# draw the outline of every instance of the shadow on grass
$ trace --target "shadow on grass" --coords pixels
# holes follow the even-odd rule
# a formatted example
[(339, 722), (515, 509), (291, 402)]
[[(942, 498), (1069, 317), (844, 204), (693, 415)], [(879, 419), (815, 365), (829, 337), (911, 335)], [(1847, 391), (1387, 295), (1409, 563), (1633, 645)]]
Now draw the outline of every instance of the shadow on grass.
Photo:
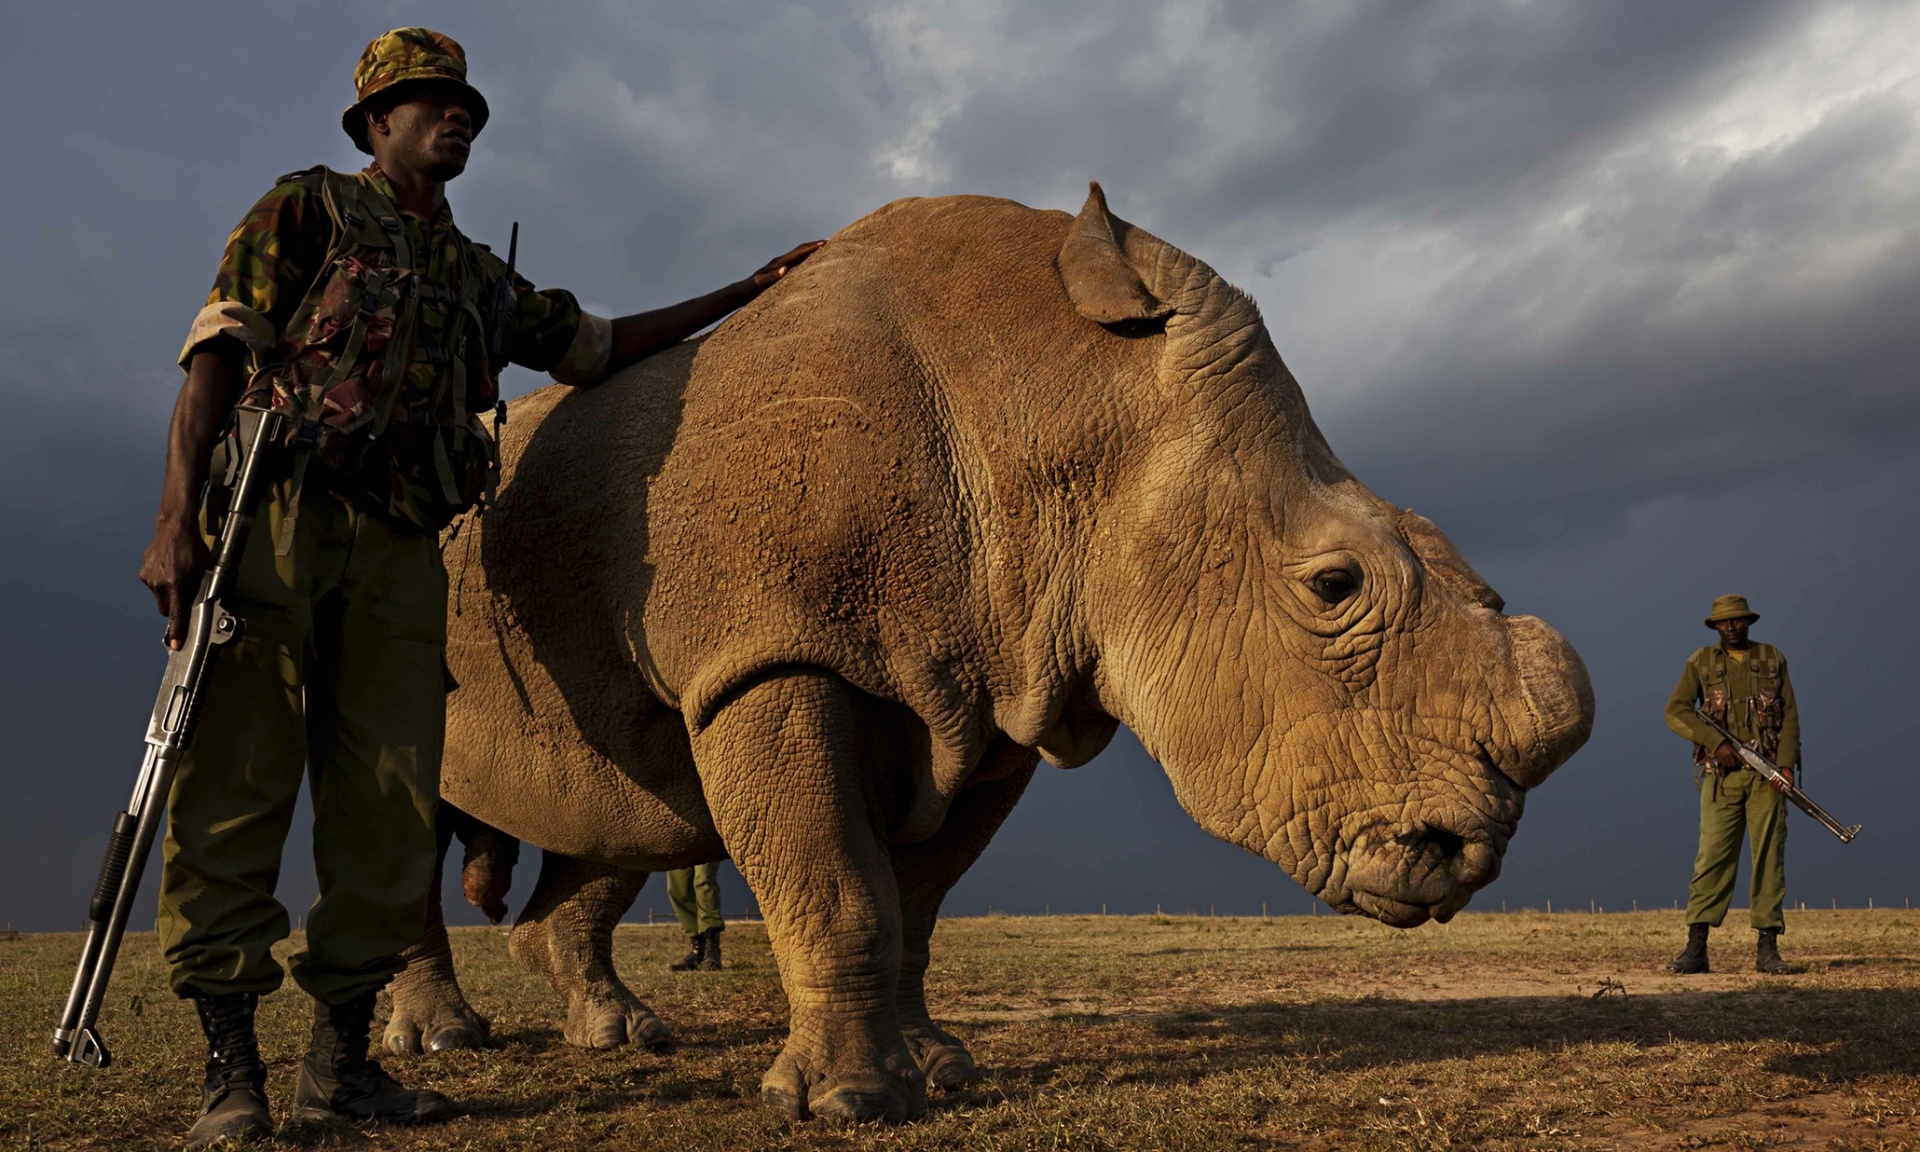
[(1141, 957), (1193, 954), (1216, 956), (1233, 953), (1261, 955), (1328, 952), (1337, 950), (1338, 946), (1325, 944), (1277, 944), (1263, 943), (1241, 944), (1208, 944), (1181, 946), (1172, 946), (1132, 953)]
[[(1151, 1017), (1074, 1016), (1053, 1018), (1069, 1035), (1051, 1056), (988, 1070), (987, 1082), (949, 1095), (941, 1107), (964, 1107), (1027, 1098), (1062, 1088), (1062, 1079), (1084, 1078), (1089, 1061), (1102, 1068), (1098, 1080), (1106, 1084), (1194, 1083), (1225, 1072), (1288, 1065), (1311, 1067), (1311, 1074), (1539, 1052), (1556, 1054), (1577, 1046), (1625, 1044), (1650, 1049), (1676, 1043), (1739, 1044), (1780, 1041), (1796, 1047), (1767, 1061), (1771, 1071), (1832, 1083), (1920, 1073), (1920, 1043), (1914, 1040), (1909, 1022), (1920, 1015), (1920, 991), (1869, 989), (1800, 989), (1785, 980), (1742, 991), (1561, 998), (1521, 997), (1422, 1002), (1375, 998), (1303, 1005), (1265, 1002)], [(1019, 1024), (993, 1022), (965, 1026), (968, 1035), (982, 1037)]]

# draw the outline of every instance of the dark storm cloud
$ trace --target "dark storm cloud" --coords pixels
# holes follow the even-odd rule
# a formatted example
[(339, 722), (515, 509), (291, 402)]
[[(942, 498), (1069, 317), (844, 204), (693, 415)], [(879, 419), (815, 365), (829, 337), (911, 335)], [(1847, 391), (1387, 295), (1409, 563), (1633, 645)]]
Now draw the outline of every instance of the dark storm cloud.
[[(399, 22), (436, 25), (465, 42), (494, 115), (451, 199), (468, 233), (495, 242), (522, 221), (522, 269), (608, 312), (651, 306), (715, 287), (797, 240), (830, 232), (898, 195), (979, 192), (1072, 211), (1099, 178), (1120, 213), (1206, 259), (1255, 297), (1337, 451), (1380, 494), (1434, 516), (1516, 606), (1562, 625), (1593, 666), (1602, 719), (1590, 749), (1538, 793), (1494, 898), (1665, 902), (1692, 851), (1683, 748), (1657, 722), (1658, 709), (1714, 592), (1747, 590), (1794, 663), (1816, 764), (1851, 763), (1816, 777), (1835, 811), (1920, 801), (1877, 770), (1874, 750), (1915, 734), (1903, 703), (1913, 683), (1859, 652), (1920, 642), (1910, 617), (1868, 627), (1858, 608), (1906, 587), (1914, 570), (1920, 380), (1920, 70), (1910, 51), (1920, 19), (1894, 3), (1004, 3), (635, 4), (243, 3), (160, 8), (70, 2), (4, 18), (0, 95), (35, 114), (0, 119), (10, 166), (0, 227), (0, 531), (13, 547), (0, 576), (7, 807), (0, 814), (1, 921), (64, 928), (77, 918), (110, 806), (122, 801), (158, 661), (151, 604), (131, 576), (150, 526), (176, 351), (227, 230), (277, 172), (360, 161), (337, 128), (355, 55), (370, 36)], [(1179, 814), (1164, 779), (1125, 738), (1104, 761), (1073, 773), (1047, 772), (949, 908), (1284, 906), (1303, 898), (1269, 866), (1208, 839)], [(1846, 855), (1797, 832), (1795, 882), (1802, 892), (1898, 898), (1920, 870), (1866, 837)]]

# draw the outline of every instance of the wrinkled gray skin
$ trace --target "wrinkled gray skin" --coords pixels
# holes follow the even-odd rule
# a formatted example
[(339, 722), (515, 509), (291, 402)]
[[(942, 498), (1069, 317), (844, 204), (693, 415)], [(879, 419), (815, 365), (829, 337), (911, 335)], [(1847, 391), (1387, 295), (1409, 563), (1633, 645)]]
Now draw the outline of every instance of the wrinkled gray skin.
[[(1097, 186), (1078, 218), (974, 196), (896, 202), (846, 229), (793, 275), (706, 339), (655, 357), (589, 393), (551, 387), (513, 406), (499, 504), (447, 548), (455, 592), (448, 658), (463, 688), (452, 696), (443, 795), (478, 818), (557, 854), (513, 937), (514, 953), (569, 994), (569, 1040), (591, 1045), (663, 1039), (664, 1027), (611, 973), (607, 937), (643, 873), (731, 855), (760, 903), (791, 1009), (790, 1040), (762, 1082), (765, 1101), (792, 1116), (907, 1119), (924, 1110), (925, 1089), (973, 1074), (964, 1046), (927, 1017), (921, 982), (940, 899), (983, 849), (1043, 757), (1062, 767), (1085, 763), (1124, 722), (1166, 770), (1181, 804), (1208, 831), (1273, 861), (1332, 907), (1405, 927), (1450, 917), (1495, 876), (1526, 794), (1584, 743), (1594, 712), (1585, 670), (1569, 644), (1537, 618), (1512, 615), (1430, 522), (1376, 498), (1332, 455), (1250, 300), (1193, 257), (1111, 216)], [(389, 1043), (401, 1050), (477, 1037), (439, 938), (397, 985)]]

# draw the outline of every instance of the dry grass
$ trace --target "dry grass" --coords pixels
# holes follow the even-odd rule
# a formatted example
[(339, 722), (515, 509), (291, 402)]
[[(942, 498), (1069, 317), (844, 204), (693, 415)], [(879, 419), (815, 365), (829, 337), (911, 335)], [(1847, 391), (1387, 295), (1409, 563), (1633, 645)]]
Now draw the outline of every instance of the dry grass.
[[(1751, 975), (1751, 933), (1739, 927), (1714, 934), (1715, 975), (1682, 980), (1661, 969), (1684, 938), (1676, 914), (1473, 914), (1404, 934), (1361, 920), (1125, 917), (981, 918), (942, 924), (931, 985), (937, 1013), (968, 1040), (986, 1076), (966, 1091), (935, 1094), (927, 1120), (895, 1129), (786, 1124), (757, 1106), (757, 1079), (780, 1045), (785, 1005), (758, 925), (735, 925), (726, 935), (729, 972), (666, 973), (682, 942), (671, 928), (621, 928), (616, 949), (630, 981), (676, 1029), (679, 1045), (669, 1053), (574, 1051), (560, 1041), (556, 997), (511, 966), (498, 930), (457, 931), (454, 942), (475, 1005), (494, 1018), (498, 1047), (395, 1064), (406, 1081), (436, 1087), (464, 1102), (457, 1120), (422, 1129), (287, 1126), (279, 1147), (784, 1149), (1671, 1148), (1912, 1148), (1920, 1141), (1920, 1045), (1910, 1029), (1920, 1005), (1920, 912), (1794, 913), (1785, 951), (1815, 970), (1792, 980)], [(175, 1149), (196, 1105), (200, 1045), (190, 1008), (166, 995), (152, 937), (131, 940), (103, 1027), (119, 1061), (105, 1074), (59, 1064), (46, 1055), (45, 1035), (69, 977), (77, 936), (28, 936), (0, 943), (0, 1149)], [(261, 1022), (275, 1103), (288, 1100), (307, 1015), (291, 990), (267, 1001)]]

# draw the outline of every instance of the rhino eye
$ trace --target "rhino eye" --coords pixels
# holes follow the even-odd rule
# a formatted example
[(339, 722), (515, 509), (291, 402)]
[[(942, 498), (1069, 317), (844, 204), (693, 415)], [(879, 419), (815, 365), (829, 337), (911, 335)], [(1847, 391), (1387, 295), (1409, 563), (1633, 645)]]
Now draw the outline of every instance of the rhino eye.
[(1346, 568), (1337, 567), (1322, 571), (1309, 579), (1308, 583), (1313, 592), (1328, 605), (1336, 605), (1351, 597), (1359, 588), (1359, 575)]

